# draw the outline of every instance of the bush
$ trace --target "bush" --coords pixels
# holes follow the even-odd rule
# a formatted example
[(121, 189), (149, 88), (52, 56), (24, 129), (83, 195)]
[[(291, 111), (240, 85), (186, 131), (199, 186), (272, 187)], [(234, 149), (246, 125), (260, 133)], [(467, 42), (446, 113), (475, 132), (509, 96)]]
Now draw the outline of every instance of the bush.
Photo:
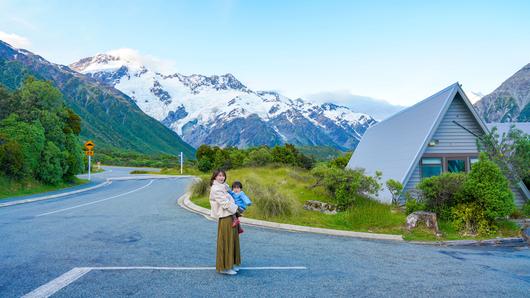
[(293, 198), (277, 190), (277, 186), (271, 185), (262, 185), (252, 180), (246, 180), (244, 183), (248, 196), (253, 198), (257, 213), (261, 215), (265, 218), (280, 216), (289, 216), (293, 214), (296, 202)]
[(364, 171), (360, 170), (342, 169), (324, 164), (321, 164), (314, 168), (311, 173), (315, 177), (317, 182), (314, 186), (323, 186), (335, 200), (339, 209), (343, 210), (348, 208), (353, 205), (358, 196), (376, 196), (381, 188), (381, 186), (378, 179), (380, 178), (380, 173), (375, 177), (368, 176), (364, 175)]
[(0, 170), (4, 172), (4, 174), (11, 178), (16, 179), (20, 179), (24, 177), (24, 156), (22, 152), (21, 147), (18, 143), (14, 141), (10, 141), (5, 144), (0, 145), (0, 163), (1, 167)]
[(423, 211), (427, 210), (426, 205), (425, 203), (421, 202), (416, 199), (412, 198), (408, 198), (410, 199), (407, 199), (405, 204), (406, 212), (407, 215), (417, 211)]
[(348, 163), (351, 158), (352, 154), (352, 152), (348, 152), (334, 159), (329, 162), (330, 166), (343, 169), (347, 166)]
[(485, 154), (481, 154), (479, 161), (473, 165), (472, 169), (463, 185), (462, 192), (463, 199), (467, 202), (472, 202), (478, 204), (477, 207), (484, 211), (485, 218), (492, 223), (495, 219), (507, 216), (512, 213), (515, 207), (513, 195), (509, 187), (509, 182), (495, 163), (489, 160)]
[(248, 157), (245, 162), (246, 165), (253, 166), (263, 166), (272, 162), (273, 158), (271, 153), (270, 153), (268, 149), (262, 147), (256, 150), (251, 151), (248, 155)]
[(460, 199), (461, 192), (463, 185), (466, 180), (466, 173), (442, 173), (444, 174), (423, 179), (416, 187), (421, 190), (427, 210), (434, 212), (442, 219), (451, 219), (451, 208), (457, 205)]
[(403, 186), (400, 182), (393, 179), (389, 179), (386, 183), (387, 188), (391, 194), (392, 196), (392, 204), (397, 205), (399, 204), (399, 198), (401, 195), (403, 190)]
[(192, 186), (192, 195), (195, 197), (202, 197), (207, 195), (209, 191), (210, 187), (210, 183), (209, 179), (206, 178), (202, 178)]
[(496, 230), (496, 226), (492, 224), (490, 220), (489, 221), (487, 217), (484, 209), (476, 202), (471, 202), (467, 203), (462, 203), (452, 208), (453, 218), (453, 225), (459, 230), (464, 232), (464, 234), (473, 235), (487, 235), (491, 234)]
[(47, 142), (42, 153), (41, 158), (40, 165), (37, 171), (37, 178), (43, 182), (49, 184), (55, 185), (59, 184), (62, 180), (63, 172), (61, 165), (61, 161), (63, 158), (63, 154), (56, 145), (52, 142)]

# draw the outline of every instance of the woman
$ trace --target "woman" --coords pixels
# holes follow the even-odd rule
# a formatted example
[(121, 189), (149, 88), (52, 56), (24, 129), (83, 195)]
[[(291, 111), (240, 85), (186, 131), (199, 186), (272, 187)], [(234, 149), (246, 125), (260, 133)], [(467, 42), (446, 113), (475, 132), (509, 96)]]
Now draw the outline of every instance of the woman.
[(238, 208), (233, 199), (228, 192), (228, 185), (225, 184), (226, 178), (226, 173), (222, 170), (215, 170), (212, 176), (210, 183), (211, 187), (210, 194), (211, 216), (218, 219), (217, 253), (216, 260), (216, 271), (223, 274), (233, 275), (237, 274), (241, 262), (240, 257), (239, 235), (237, 228), (232, 228), (232, 215), (235, 214)]

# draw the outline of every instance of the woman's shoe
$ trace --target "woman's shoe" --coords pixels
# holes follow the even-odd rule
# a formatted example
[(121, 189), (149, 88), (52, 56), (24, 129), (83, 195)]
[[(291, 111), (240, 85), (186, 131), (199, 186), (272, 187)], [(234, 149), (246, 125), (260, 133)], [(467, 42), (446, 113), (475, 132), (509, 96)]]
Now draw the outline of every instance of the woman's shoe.
[(240, 268), (240, 266), (236, 265), (234, 265), (232, 269), (233, 270), (237, 272), (239, 272)]
[(224, 270), (220, 271), (221, 274), (232, 275), (236, 275), (237, 273), (237, 271), (230, 269), (226, 270)]

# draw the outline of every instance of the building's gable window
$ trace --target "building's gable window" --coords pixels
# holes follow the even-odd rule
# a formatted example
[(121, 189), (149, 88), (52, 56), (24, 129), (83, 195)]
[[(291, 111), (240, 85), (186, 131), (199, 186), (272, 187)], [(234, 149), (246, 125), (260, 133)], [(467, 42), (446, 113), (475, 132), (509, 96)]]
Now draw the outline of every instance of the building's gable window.
[(423, 178), (427, 178), (432, 176), (436, 176), (441, 174), (443, 169), (442, 160), (442, 158), (430, 157), (425, 157), (427, 158), (422, 158), (420, 167), (421, 171), (421, 177)]
[(462, 159), (448, 159), (447, 162), (447, 171), (453, 173), (467, 172), (466, 171), (466, 160)]

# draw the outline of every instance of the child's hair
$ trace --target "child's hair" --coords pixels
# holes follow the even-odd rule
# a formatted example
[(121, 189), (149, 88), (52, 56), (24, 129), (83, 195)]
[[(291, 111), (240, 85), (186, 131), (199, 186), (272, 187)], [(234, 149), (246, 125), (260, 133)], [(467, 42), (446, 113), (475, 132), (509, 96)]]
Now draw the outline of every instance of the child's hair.
[(241, 182), (239, 181), (234, 181), (232, 184), (232, 188), (237, 188), (235, 187), (242, 189), (243, 189), (243, 186)]
[(210, 186), (212, 186), (214, 181), (219, 174), (222, 173), (225, 177), (225, 181), (226, 183), (227, 176), (225, 171), (221, 169), (218, 169), (214, 171), (211, 178), (210, 182)]

